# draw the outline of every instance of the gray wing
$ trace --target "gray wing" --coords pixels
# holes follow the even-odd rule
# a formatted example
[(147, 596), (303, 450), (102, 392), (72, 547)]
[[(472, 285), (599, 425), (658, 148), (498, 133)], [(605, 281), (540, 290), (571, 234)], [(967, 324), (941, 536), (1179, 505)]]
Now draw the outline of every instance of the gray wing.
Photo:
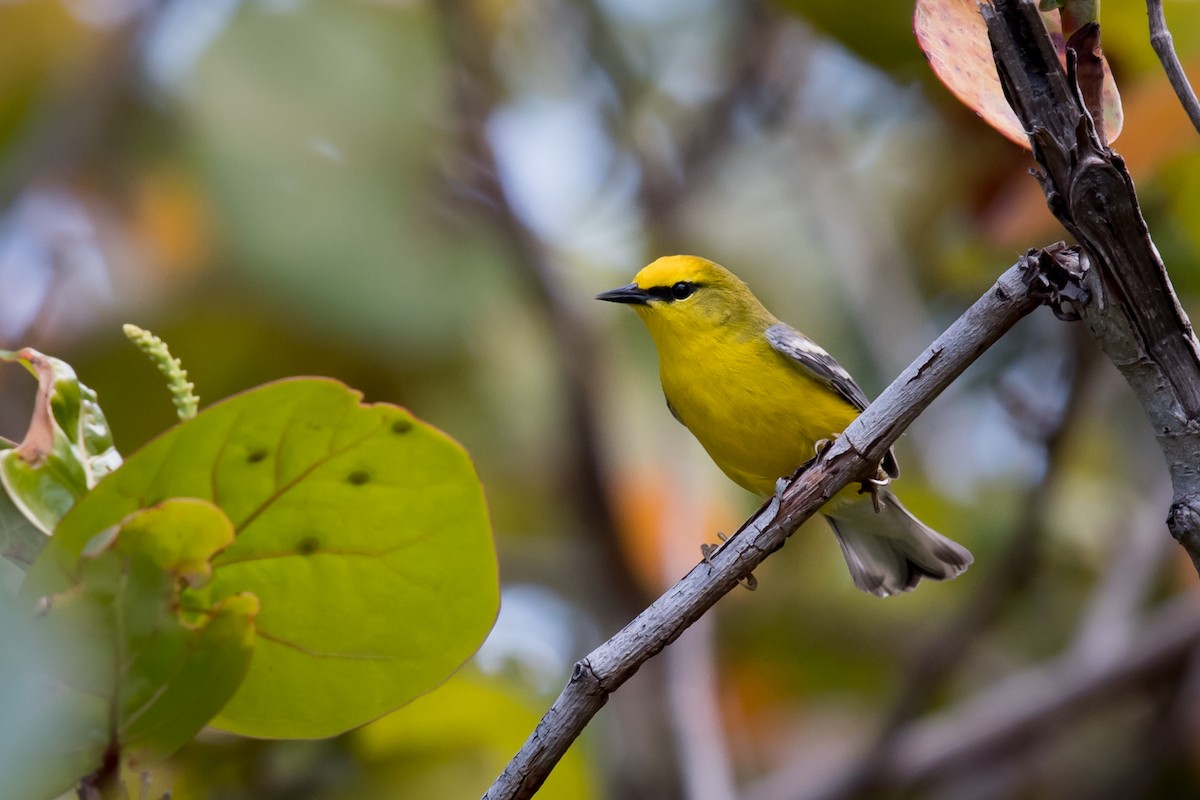
[(826, 351), (802, 333), (783, 323), (777, 323), (766, 330), (765, 335), (772, 348), (801, 367), (860, 411), (865, 410), (869, 403), (869, 399), (847, 371)]
[[(861, 412), (870, 404), (869, 398), (848, 372), (826, 351), (802, 333), (783, 323), (778, 323), (766, 329), (765, 336), (772, 348), (825, 385)], [(889, 449), (882, 462), (885, 473), (894, 478), (899, 476), (898, 466), (893, 452)]]

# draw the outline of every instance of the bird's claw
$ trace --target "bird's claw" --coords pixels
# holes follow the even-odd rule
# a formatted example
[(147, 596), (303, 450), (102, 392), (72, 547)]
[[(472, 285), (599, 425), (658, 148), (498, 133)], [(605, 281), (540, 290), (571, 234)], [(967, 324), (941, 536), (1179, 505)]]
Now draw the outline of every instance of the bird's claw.
[(880, 490), (889, 485), (892, 479), (883, 469), (880, 465), (875, 476), (864, 481), (860, 484), (859, 494), (870, 494), (874, 510), (877, 514), (882, 511), (882, 501), (880, 495)]
[(729, 541), (729, 537), (721, 531), (717, 531), (718, 543), (701, 543), (700, 548), (703, 561), (711, 567), (715, 566), (711, 558)]
[[(711, 567), (715, 566), (712, 560), (712, 556), (716, 554), (730, 539), (727, 535), (720, 531), (716, 534), (720, 543), (701, 543), (700, 548), (703, 561)], [(757, 589), (758, 582), (753, 574), (749, 574), (743, 580), (738, 580), (738, 584), (750, 591)]]

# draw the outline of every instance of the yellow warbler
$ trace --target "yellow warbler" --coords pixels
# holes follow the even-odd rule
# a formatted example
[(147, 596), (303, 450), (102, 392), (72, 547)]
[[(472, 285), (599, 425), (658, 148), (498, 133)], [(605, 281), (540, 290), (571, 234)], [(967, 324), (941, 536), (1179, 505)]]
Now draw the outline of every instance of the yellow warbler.
[[(597, 299), (629, 304), (646, 325), (658, 350), (661, 382), (671, 413), (691, 431), (722, 471), (740, 486), (763, 497), (773, 494), (778, 477), (789, 475), (813, 456), (818, 442), (836, 437), (869, 404), (866, 396), (850, 375), (821, 347), (771, 314), (740, 279), (716, 263), (696, 256), (678, 255), (659, 258), (639, 272), (632, 283), (597, 295)], [(881, 597), (912, 589), (922, 577), (940, 580), (958, 576), (973, 560), (968, 550), (919, 522), (884, 485), (877, 487), (874, 499), (852, 485), (835, 496), (821, 509), (836, 535), (857, 588)], [(894, 455), (889, 452), (880, 467), (889, 478), (899, 475)]]

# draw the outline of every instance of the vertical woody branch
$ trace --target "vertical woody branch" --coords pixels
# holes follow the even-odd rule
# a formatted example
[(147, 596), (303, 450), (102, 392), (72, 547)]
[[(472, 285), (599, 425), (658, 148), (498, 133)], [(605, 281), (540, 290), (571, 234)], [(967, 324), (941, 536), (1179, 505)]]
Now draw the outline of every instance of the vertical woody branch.
[[(1079, 242), (1090, 265), (1085, 284), (1094, 299), (1082, 309), (1087, 329), (1130, 384), (1151, 422), (1172, 476), (1174, 495), (1167, 526), (1200, 570), (1200, 346), (1176, 295), (1140, 211), (1134, 187), (1123, 159), (1102, 141), (1085, 102), (1089, 77), (1074, 67), (1079, 61), (1074, 51), (1068, 50), (1068, 71), (1064, 72), (1034, 3), (1027, 0), (998, 0), (982, 6), (1000, 77), (1009, 101), (1028, 133), (1050, 210)], [(1072, 43), (1081, 50), (1099, 48), (1099, 29)]]

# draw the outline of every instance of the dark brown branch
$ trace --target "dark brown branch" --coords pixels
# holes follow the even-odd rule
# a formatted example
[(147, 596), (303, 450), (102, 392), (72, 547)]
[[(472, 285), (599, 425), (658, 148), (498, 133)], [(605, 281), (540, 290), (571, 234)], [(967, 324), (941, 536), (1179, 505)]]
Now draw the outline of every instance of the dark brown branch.
[[(1097, 299), (1082, 311), (1090, 333), (1128, 381), (1150, 420), (1171, 473), (1175, 494), (1167, 525), (1200, 570), (1200, 410), (1200, 345), (1178, 300), (1141, 213), (1132, 182), (1122, 158), (1099, 140), (1072, 75), (1065, 75), (1035, 4), (1024, 0), (999, 0), (982, 6), (1004, 91), (1029, 135), (1035, 158), (1043, 169), (1038, 175), (1052, 212), (1083, 246), (1085, 259), (1091, 267), (1085, 285)], [(1074, 64), (1073, 51), (1068, 51), (1068, 64)]]
[(1200, 103), (1181, 65), (1173, 45), (1173, 38), (1167, 27), (1161, 0), (1147, 0), (1147, 8), (1149, 21), (1150, 41), (1179, 100), (1196, 130), (1200, 133)]
[(1058, 269), (1058, 275), (1075, 274), (1075, 251), (1057, 246), (1046, 251), (1031, 251), (1009, 270), (882, 393), (821, 457), (801, 470), (706, 563), (701, 563), (623, 629), (576, 664), (569, 682), (527, 741), (486, 794), (487, 800), (513, 800), (531, 797), (569, 747), (614, 691), (756, 568), (769, 554), (782, 547), (792, 532), (842, 487), (868, 477), (891, 445), (912, 422), (964, 369), (1043, 299), (1028, 284)]

